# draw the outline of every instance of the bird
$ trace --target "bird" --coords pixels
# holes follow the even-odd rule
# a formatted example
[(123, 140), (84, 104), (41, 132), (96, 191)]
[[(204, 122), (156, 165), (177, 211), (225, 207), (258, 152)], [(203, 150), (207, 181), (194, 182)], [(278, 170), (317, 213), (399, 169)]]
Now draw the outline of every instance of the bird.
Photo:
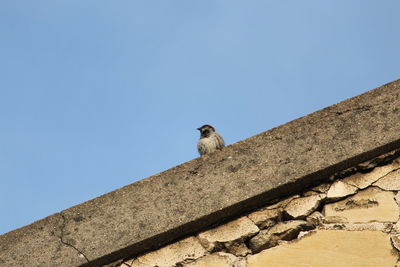
[(225, 145), (225, 143), (221, 135), (214, 130), (216, 129), (212, 126), (207, 124), (196, 129), (200, 131), (200, 138), (198, 142), (197, 147), (198, 151), (201, 156), (207, 154), (214, 152), (214, 151), (222, 149)]

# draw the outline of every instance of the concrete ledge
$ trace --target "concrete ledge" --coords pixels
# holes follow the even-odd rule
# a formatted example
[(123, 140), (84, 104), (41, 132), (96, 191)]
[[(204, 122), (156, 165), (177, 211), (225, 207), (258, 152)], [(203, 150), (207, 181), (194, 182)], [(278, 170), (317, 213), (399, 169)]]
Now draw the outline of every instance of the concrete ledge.
[(219, 152), (193, 160), (156, 175), (68, 209), (27, 226), (0, 236), (0, 266), (97, 266), (152, 249), (225, 220), (239, 215), (278, 197), (293, 193), (327, 178), (334, 173), (400, 147), (400, 80), (363, 94), (232, 145)]

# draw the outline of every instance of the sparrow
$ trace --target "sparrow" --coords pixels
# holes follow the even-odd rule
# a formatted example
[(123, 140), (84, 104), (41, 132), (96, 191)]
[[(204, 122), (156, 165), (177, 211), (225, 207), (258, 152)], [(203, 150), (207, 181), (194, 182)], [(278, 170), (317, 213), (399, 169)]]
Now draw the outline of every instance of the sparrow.
[(220, 134), (216, 132), (214, 127), (206, 124), (196, 129), (200, 131), (200, 138), (197, 145), (197, 148), (200, 155), (203, 155), (211, 153), (217, 150), (218, 149), (222, 149), (225, 145), (224, 141)]

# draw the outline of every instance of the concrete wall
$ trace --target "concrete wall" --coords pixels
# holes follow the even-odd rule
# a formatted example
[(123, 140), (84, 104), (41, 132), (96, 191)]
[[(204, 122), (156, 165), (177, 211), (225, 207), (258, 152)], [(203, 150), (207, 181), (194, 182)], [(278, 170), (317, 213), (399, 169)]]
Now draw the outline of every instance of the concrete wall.
[(400, 202), (400, 159), (387, 154), (384, 166), (382, 162), (376, 166), (370, 162), (357, 170), (351, 169), (343, 176), (329, 183), (324, 183), (300, 194), (291, 195), (275, 204), (266, 206), (258, 210), (214, 228), (196, 234), (157, 250), (126, 261), (119, 266), (125, 267), (167, 267), (171, 266), (200, 267), (220, 266), (253, 267), (265, 266), (280, 267), (306, 266), (311, 267), (336, 267), (340, 266), (353, 267), (393, 267), (399, 263), (400, 235), (399, 206)]

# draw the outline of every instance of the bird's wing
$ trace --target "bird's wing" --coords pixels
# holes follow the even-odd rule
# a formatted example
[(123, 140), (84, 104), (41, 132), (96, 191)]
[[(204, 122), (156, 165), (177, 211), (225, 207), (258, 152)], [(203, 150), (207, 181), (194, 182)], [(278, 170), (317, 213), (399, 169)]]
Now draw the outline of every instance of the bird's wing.
[(205, 144), (200, 140), (197, 145), (197, 148), (200, 155), (205, 155), (203, 154), (207, 153), (207, 148)]
[(224, 138), (223, 140), (222, 136), (217, 133), (216, 132), (217, 142), (217, 149), (222, 149), (225, 145)]

